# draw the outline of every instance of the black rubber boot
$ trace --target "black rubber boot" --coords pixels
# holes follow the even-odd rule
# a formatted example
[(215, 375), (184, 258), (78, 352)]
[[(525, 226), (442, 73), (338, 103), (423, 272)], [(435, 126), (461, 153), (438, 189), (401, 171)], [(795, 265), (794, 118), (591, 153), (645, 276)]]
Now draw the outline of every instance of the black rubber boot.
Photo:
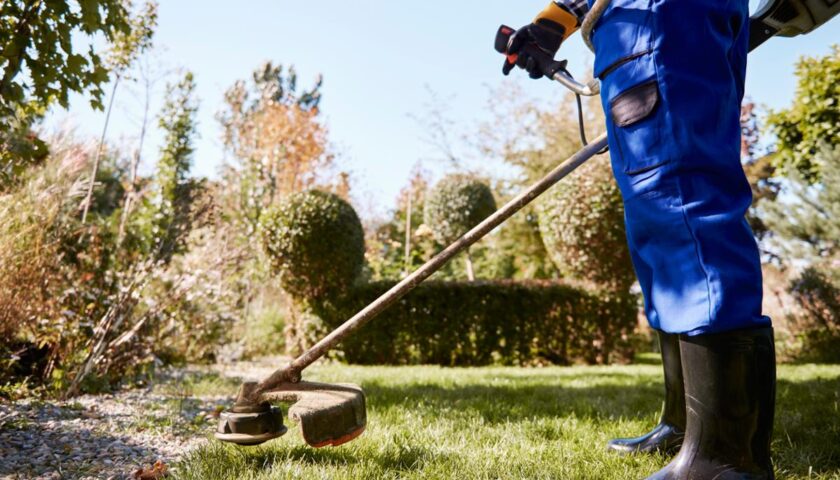
[(678, 454), (670, 464), (647, 480), (692, 480), (696, 479), (735, 480), (773, 480), (774, 476), (770, 455), (770, 449), (775, 403), (775, 358), (772, 327), (690, 337), (682, 335), (680, 343), (686, 391), (687, 411), (687, 425), (685, 438)]
[(660, 346), (664, 373), (665, 393), (665, 400), (659, 423), (653, 430), (642, 436), (634, 438), (620, 438), (609, 441), (607, 446), (608, 450), (624, 454), (635, 453), (650, 453), (654, 452), (673, 453), (677, 451), (682, 443), (686, 426), (686, 409), (682, 365), (680, 357), (679, 334), (670, 334), (657, 330)]

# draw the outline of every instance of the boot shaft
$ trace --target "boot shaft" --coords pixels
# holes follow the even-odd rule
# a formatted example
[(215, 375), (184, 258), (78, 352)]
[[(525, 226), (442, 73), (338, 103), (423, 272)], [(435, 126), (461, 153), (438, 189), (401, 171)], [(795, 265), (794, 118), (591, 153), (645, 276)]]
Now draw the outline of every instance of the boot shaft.
[(680, 339), (680, 348), (686, 392), (687, 426), (684, 448), (689, 444), (701, 457), (718, 458), (742, 471), (771, 472), (770, 445), (775, 405), (775, 357), (772, 327), (690, 337), (683, 334)]
[(680, 334), (671, 334), (661, 331), (657, 331), (658, 334), (663, 367), (665, 390), (665, 400), (661, 418), (661, 422), (676, 427), (679, 431), (684, 431), (686, 427), (686, 412), (685, 391), (680, 350)]

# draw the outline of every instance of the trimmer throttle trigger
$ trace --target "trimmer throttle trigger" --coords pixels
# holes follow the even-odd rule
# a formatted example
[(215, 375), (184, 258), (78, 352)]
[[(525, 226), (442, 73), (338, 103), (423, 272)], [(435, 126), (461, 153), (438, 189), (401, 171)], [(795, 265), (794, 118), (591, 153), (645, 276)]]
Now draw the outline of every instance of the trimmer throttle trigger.
[(515, 31), (516, 30), (505, 25), (501, 25), (498, 30), (496, 36), (494, 48), (498, 53), (505, 54), (510, 64), (516, 64), (518, 58), (518, 54), (506, 54), (510, 39)]
[[(522, 51), (527, 53), (527, 57), (534, 59), (537, 63), (540, 69), (547, 78), (552, 79), (556, 73), (565, 69), (567, 64), (567, 60), (556, 61), (548, 54), (535, 45), (531, 44), (523, 46)], [(520, 54), (507, 54), (510, 39), (516, 30), (506, 25), (501, 25), (497, 31), (494, 48), (497, 52), (506, 56), (509, 64), (525, 68), (525, 63), (520, 61)]]

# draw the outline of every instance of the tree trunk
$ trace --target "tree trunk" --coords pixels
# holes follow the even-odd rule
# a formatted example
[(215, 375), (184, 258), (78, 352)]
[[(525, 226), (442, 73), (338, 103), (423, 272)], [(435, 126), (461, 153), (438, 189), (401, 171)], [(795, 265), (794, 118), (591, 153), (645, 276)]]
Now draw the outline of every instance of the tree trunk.
[(118, 245), (122, 243), (125, 233), (126, 224), (131, 212), (137, 193), (137, 175), (148, 124), (148, 118), (150, 106), (151, 84), (147, 79), (145, 86), (145, 98), (144, 111), (138, 147), (133, 157), (130, 170), (130, 187), (125, 199), (124, 205), (119, 228), (118, 241)]
[(100, 163), (106, 135), (113, 106), (116, 91), (121, 77), (117, 75), (114, 82), (104, 124), (99, 144), (95, 158), (91, 176), (88, 187), (88, 191), (83, 205), (82, 224), (85, 224), (92, 200), (93, 191)]
[(469, 281), (475, 281), (475, 277), (472, 260), (470, 251), (468, 248), (465, 253), (466, 254), (465, 259), (467, 276)]
[(411, 223), (412, 209), (412, 200), (413, 192), (409, 191), (406, 215), (405, 231), (404, 271), (404, 275), (409, 275), (411, 268), (411, 231), (412, 227)]

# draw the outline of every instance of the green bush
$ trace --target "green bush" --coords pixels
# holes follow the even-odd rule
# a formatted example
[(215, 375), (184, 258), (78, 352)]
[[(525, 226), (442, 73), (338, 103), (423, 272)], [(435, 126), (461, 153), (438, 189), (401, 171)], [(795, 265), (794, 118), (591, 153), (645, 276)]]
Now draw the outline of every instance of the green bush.
[(496, 206), (492, 191), (486, 184), (472, 177), (465, 175), (450, 175), (441, 180), (429, 194), (424, 207), (424, 222), (434, 233), (436, 240), (445, 245), (451, 243), (456, 240), (490, 215), (496, 210)]
[(800, 360), (840, 363), (840, 288), (830, 276), (814, 268), (808, 268), (791, 285), (791, 292), (804, 313), (792, 325), (795, 334), (803, 344), (798, 355)]
[(591, 160), (571, 176), (546, 193), (537, 206), (541, 234), (546, 248), (559, 271), (564, 277), (593, 284), (600, 288), (621, 292), (627, 291), (635, 279), (625, 234), (623, 205), (620, 192), (613, 179), (609, 164), (604, 156)]
[[(637, 300), (629, 295), (620, 296), (607, 292), (591, 292), (552, 282), (479, 281), (475, 282), (426, 282), (385, 311), (369, 325), (357, 331), (340, 345), (344, 360), (360, 364), (436, 364), (449, 366), (498, 364), (519, 365), (542, 363), (566, 364), (576, 362), (596, 364), (631, 359), (629, 336), (636, 325)], [(339, 301), (316, 305), (315, 309), (324, 321), (324, 328), (334, 328), (393, 286), (393, 282), (376, 282), (355, 287)]]
[(347, 289), (360, 274), (364, 261), (364, 232), (360, 221), (352, 206), (336, 195), (316, 190), (312, 190), (292, 195), (281, 203), (266, 210), (261, 217), (259, 225), (262, 243), (271, 260), (273, 268), (279, 274), (283, 288), (299, 300), (312, 301), (339, 294)]

